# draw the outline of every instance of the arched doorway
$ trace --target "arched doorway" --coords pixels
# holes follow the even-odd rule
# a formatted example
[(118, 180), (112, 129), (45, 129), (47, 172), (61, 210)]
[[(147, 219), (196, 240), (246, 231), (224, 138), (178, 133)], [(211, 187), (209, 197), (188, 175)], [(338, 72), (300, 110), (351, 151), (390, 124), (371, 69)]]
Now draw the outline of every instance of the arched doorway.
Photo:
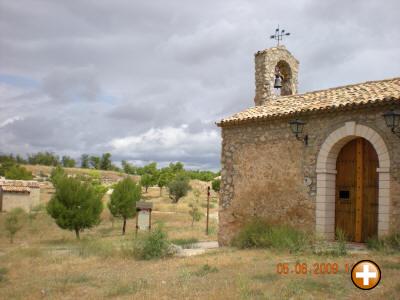
[(335, 220), (335, 230), (340, 229), (345, 233), (348, 240), (358, 242), (365, 242), (367, 239), (377, 235), (378, 231), (378, 193), (379, 191), (377, 170), (379, 166), (379, 161), (378, 156), (372, 144), (367, 140), (363, 138), (355, 138), (343, 146), (338, 155), (336, 163), (336, 171)]

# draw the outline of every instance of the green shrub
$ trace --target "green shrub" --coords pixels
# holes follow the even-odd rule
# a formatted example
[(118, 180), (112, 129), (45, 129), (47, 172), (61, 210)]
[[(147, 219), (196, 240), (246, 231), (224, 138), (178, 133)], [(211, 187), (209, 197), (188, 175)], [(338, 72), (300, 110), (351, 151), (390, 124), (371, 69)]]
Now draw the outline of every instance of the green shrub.
[(5, 219), (5, 223), (4, 227), (8, 234), (10, 241), (10, 243), (13, 243), (15, 234), (20, 230), (21, 230), (26, 220), (26, 214), (24, 210), (20, 208), (15, 208), (8, 212)]
[(332, 254), (336, 255), (337, 256), (343, 256), (347, 254), (346, 246), (347, 238), (347, 237), (344, 231), (338, 228), (337, 230), (336, 228), (336, 242), (337, 240), (336, 247)]
[(387, 252), (399, 252), (400, 250), (400, 233), (396, 233), (389, 235), (381, 239), (379, 239), (376, 237), (371, 238), (367, 240), (367, 246), (368, 248), (376, 251)]
[(288, 250), (291, 252), (298, 252), (306, 250), (310, 248), (311, 242), (310, 238), (308, 237), (306, 233), (285, 225), (272, 225), (260, 219), (255, 219), (244, 225), (244, 226), (233, 240), (232, 244), (240, 248), (269, 248), (281, 250)]
[(196, 205), (192, 205), (190, 210), (189, 211), (189, 215), (191, 216), (192, 220), (191, 226), (193, 227), (194, 223), (195, 222), (199, 222), (201, 219), (203, 215), (200, 210)]
[(219, 192), (220, 191), (220, 187), (221, 181), (220, 179), (214, 179), (212, 182), (212, 188), (215, 192)]
[(178, 179), (169, 183), (168, 187), (170, 195), (170, 197), (173, 201), (173, 203), (178, 203), (179, 199), (187, 195), (188, 192), (190, 188), (189, 181), (185, 179)]
[(150, 232), (138, 237), (134, 240), (133, 247), (133, 254), (137, 259), (141, 259), (148, 260), (156, 258), (161, 258), (165, 257), (169, 255), (170, 243), (167, 238), (167, 233), (163, 229), (162, 225), (158, 225), (157, 227)]
[(26, 168), (19, 165), (14, 165), (9, 168), (9, 169), (5, 171), (5, 178), (13, 180), (29, 180), (33, 179), (32, 173), (26, 169)]

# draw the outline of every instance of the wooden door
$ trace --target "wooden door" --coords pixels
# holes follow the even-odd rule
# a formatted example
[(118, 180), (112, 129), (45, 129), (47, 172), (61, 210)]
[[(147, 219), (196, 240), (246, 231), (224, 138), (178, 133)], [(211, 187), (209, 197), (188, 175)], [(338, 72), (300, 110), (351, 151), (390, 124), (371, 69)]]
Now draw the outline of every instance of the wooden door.
[(357, 138), (346, 144), (341, 150), (338, 156), (336, 166), (337, 170), (336, 183), (335, 218), (335, 228), (343, 230), (349, 241), (362, 242), (377, 234), (378, 192), (378, 183), (377, 178), (378, 158), (376, 152), (371, 144), (366, 140), (362, 138)]

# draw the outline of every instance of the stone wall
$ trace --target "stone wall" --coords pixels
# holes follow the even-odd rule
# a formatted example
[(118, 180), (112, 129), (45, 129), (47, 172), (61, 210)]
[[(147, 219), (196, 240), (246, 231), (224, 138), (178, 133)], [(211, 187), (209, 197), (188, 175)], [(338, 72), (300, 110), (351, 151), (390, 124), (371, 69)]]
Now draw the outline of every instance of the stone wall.
[[(227, 245), (234, 235), (247, 219), (255, 216), (264, 218), (272, 222), (290, 224), (297, 227), (315, 231), (316, 171), (316, 162), (320, 147), (331, 132), (343, 126), (347, 122), (351, 121), (368, 126), (381, 135), (388, 149), (391, 162), (390, 173), (390, 231), (400, 231), (400, 139), (387, 128), (382, 114), (388, 107), (379, 108), (361, 109), (357, 111), (344, 111), (310, 115), (300, 117), (308, 123), (303, 131), (309, 135), (309, 143), (306, 147), (302, 141), (297, 140), (292, 133), (288, 124), (290, 119), (273, 120), (222, 128), (222, 179), (221, 186), (219, 239), (220, 245)], [(311, 185), (305, 185), (304, 180), (307, 176), (311, 181)]]
[(282, 92), (286, 90), (286, 94), (297, 94), (299, 62), (294, 57), (284, 46), (279, 46), (260, 51), (255, 54), (255, 80), (256, 88), (254, 101), (256, 106), (265, 104), (268, 101), (274, 98), (274, 93), (275, 67), (281, 62), (285, 62), (290, 69), (290, 76), (288, 73), (283, 82)]
[(30, 193), (14, 192), (2, 192), (2, 211), (9, 211), (14, 208), (19, 207), (23, 209), (28, 212), (29, 212), (31, 208), (40, 204), (40, 188), (32, 188)]

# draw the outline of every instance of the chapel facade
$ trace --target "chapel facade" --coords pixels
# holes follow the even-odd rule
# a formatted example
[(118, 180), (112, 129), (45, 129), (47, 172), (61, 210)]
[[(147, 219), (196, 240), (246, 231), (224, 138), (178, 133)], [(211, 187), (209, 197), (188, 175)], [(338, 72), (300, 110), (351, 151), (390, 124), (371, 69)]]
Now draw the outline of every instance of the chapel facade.
[(400, 132), (399, 120), (400, 102), (400, 78), (386, 79), (298, 94), (298, 76), (299, 62), (283, 45), (257, 52), (255, 56), (255, 106), (226, 118), (217, 123), (222, 132), (221, 179), (218, 240), (221, 245), (227, 245), (244, 224), (252, 218), (262, 218), (271, 223), (286, 224), (314, 232), (330, 240), (334, 240), (336, 229), (341, 229), (350, 241), (363, 242), (374, 236), (382, 237), (388, 234), (400, 231)]

